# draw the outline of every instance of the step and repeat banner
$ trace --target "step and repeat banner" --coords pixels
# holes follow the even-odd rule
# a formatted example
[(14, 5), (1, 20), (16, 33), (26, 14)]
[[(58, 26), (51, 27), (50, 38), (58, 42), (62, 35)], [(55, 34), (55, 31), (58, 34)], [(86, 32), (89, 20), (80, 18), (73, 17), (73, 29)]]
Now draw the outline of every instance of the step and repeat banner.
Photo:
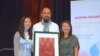
[(79, 56), (100, 56), (100, 1), (94, 1), (96, 0), (92, 1), (94, 0), (88, 1), (84, 1), (86, 0), (82, 1), (71, 1), (71, 21), (73, 28), (73, 34), (77, 36), (79, 40), (80, 45)]

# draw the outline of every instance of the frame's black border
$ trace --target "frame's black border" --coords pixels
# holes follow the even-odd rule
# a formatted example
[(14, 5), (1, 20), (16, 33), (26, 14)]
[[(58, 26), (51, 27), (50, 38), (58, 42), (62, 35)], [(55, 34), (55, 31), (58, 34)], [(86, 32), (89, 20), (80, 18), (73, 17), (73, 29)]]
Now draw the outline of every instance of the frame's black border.
[[(60, 35), (59, 32), (42, 32), (42, 31), (34, 31), (34, 47), (33, 47), (34, 48), (34, 53), (33, 56), (35, 56), (35, 38), (37, 37), (35, 35), (36, 35), (36, 33), (46, 33), (46, 34), (58, 34), (58, 48), (60, 48), (59, 42), (60, 43)], [(60, 53), (59, 53), (59, 56), (60, 56)], [(59, 49), (60, 50), (60, 49)], [(59, 51), (60, 52), (60, 51)]]

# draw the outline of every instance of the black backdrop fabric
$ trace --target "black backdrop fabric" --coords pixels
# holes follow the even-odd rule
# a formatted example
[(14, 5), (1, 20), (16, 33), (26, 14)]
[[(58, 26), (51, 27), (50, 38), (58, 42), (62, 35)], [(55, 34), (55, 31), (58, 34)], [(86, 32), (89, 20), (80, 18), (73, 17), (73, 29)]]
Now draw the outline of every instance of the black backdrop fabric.
[(14, 34), (18, 27), (18, 24), (21, 16), (23, 16), (23, 7), (21, 6), (22, 2), (21, 0), (17, 1), (18, 0), (0, 0), (0, 49), (5, 48), (13, 48), (13, 38)]

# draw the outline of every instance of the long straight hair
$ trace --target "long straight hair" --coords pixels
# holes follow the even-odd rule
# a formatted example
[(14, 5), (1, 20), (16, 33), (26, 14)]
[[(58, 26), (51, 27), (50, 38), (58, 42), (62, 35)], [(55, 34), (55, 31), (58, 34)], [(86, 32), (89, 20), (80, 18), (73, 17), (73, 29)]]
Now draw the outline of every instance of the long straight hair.
[(60, 27), (60, 36), (63, 37), (64, 37), (64, 32), (62, 30), (62, 26), (65, 22), (66, 23), (70, 26), (70, 30), (68, 36), (68, 37), (72, 36), (72, 27), (71, 23), (67, 20), (63, 20), (60, 25), (61, 29)]
[[(26, 16), (22, 17), (19, 24), (18, 31), (21, 37), (25, 39), (24, 34), (24, 28), (25, 30), (24, 23), (25, 19), (28, 18), (30, 19), (31, 23), (32, 24), (32, 22), (31, 17), (27, 17)], [(31, 26), (28, 30), (29, 36), (31, 40), (32, 38), (32, 26), (31, 24)]]

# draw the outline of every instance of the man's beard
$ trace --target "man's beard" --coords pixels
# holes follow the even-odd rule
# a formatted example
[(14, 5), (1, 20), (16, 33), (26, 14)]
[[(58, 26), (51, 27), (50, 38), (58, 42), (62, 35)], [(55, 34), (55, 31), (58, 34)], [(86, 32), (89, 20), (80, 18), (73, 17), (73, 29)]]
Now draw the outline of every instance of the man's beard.
[(50, 17), (46, 16), (43, 18), (44, 23), (48, 23), (50, 21)]

